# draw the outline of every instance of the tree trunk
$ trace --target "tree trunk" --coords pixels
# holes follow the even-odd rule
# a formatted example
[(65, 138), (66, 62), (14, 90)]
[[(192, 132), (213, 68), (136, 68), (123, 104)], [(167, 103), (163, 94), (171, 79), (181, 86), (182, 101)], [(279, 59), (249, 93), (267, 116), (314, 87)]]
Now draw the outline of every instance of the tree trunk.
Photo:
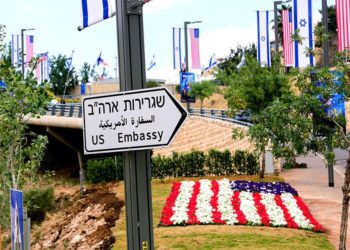
[(342, 188), (343, 193), (342, 210), (341, 224), (340, 231), (340, 235), (339, 250), (345, 250), (346, 248), (346, 239), (347, 231), (348, 219), (349, 201), (350, 181), (350, 151), (348, 151), (349, 155), (347, 161), (345, 172), (344, 184)]
[(0, 250), (2, 250), (2, 238), (1, 227), (1, 223), (0, 225)]
[(262, 153), (262, 165), (260, 175), (260, 179), (264, 179), (265, 167), (265, 149)]

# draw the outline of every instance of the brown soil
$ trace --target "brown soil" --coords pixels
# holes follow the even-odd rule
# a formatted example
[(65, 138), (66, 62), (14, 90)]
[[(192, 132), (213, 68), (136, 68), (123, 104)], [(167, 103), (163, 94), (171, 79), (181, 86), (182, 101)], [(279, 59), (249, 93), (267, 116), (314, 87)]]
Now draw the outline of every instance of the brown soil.
[(87, 189), (82, 198), (78, 192), (75, 192), (73, 195), (61, 189), (56, 200), (60, 204), (63, 198), (66, 207), (47, 219), (42, 225), (35, 227), (32, 231), (32, 250), (41, 249), (111, 249), (116, 238), (112, 235), (111, 228), (115, 226), (115, 222), (119, 217), (121, 209), (124, 205), (124, 201), (119, 200), (116, 196), (116, 191), (117, 183), (110, 183), (106, 184), (95, 185), (93, 188)]

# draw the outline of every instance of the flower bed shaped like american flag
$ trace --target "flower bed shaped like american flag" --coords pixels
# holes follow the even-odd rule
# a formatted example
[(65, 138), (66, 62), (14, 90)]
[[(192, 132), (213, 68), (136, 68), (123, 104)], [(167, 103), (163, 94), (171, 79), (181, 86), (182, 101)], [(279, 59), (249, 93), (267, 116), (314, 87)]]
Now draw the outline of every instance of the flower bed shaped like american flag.
[(237, 224), (297, 228), (310, 230), (318, 232), (324, 232), (323, 228), (313, 217), (307, 207), (294, 189), (289, 184), (281, 182), (265, 183), (261, 182), (239, 181), (230, 181), (227, 179), (217, 181), (204, 179), (199, 181), (191, 181), (173, 182), (172, 191), (167, 200), (162, 212), (161, 225), (165, 226), (178, 225), (207, 224), (225, 224), (232, 225)]

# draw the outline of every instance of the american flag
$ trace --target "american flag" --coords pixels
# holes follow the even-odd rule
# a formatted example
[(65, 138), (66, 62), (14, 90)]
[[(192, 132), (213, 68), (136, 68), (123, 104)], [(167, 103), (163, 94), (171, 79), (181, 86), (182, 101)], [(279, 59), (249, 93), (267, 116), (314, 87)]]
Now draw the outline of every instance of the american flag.
[(338, 51), (340, 52), (346, 50), (350, 50), (350, 30), (349, 32), (350, 26), (350, 4), (349, 0), (337, 0), (335, 1), (336, 7), (337, 26), (338, 30)]
[(171, 193), (167, 199), (162, 213), (161, 222), (162, 226), (201, 224), (225, 224), (232, 225), (236, 224), (247, 225), (254, 225), (297, 228), (318, 231), (325, 231), (322, 227), (313, 217), (305, 204), (294, 189), (288, 184), (283, 182), (265, 183), (261, 182), (239, 181), (230, 181), (227, 179), (217, 180), (210, 180), (205, 179), (197, 181), (190, 181), (174, 182)]
[(191, 52), (192, 66), (193, 69), (201, 69), (200, 61), (200, 57), (199, 40), (199, 29), (197, 28), (191, 28), (190, 31)]
[(26, 38), (26, 58), (27, 66), (28, 68), (28, 64), (33, 57), (34, 53), (33, 49), (34, 37), (31, 35), (27, 35)]
[(283, 50), (285, 66), (289, 66), (288, 67), (293, 65), (293, 52), (292, 33), (292, 14), (291, 10), (283, 10), (282, 13), (283, 34), (284, 43), (283, 44)]

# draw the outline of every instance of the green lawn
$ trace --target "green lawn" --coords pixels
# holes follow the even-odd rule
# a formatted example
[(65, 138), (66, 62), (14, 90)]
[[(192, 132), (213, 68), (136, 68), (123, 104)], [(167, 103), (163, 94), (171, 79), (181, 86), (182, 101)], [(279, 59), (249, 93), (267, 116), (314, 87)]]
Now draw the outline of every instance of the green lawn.
[[(158, 249), (218, 249), (290, 249), (296, 250), (313, 249), (335, 249), (326, 238), (326, 234), (310, 232), (311, 231), (282, 228), (248, 226), (208, 225), (183, 226), (171, 227), (157, 227), (165, 201), (171, 190), (172, 182), (176, 179), (168, 179), (164, 181), (156, 180), (152, 181), (152, 197), (155, 248)], [(127, 249), (126, 241), (125, 209), (124, 207), (120, 220), (118, 220), (115, 227), (116, 243), (113, 249)], [(239, 176), (237, 177), (229, 177), (229, 179), (240, 179), (258, 181), (259, 177), (245, 177)], [(263, 181), (283, 181), (280, 177), (272, 176), (267, 178)], [(123, 185), (121, 182), (118, 198), (124, 199), (124, 194)], [(195, 180), (199, 178), (190, 178)], [(217, 179), (219, 177), (211, 177)]]

